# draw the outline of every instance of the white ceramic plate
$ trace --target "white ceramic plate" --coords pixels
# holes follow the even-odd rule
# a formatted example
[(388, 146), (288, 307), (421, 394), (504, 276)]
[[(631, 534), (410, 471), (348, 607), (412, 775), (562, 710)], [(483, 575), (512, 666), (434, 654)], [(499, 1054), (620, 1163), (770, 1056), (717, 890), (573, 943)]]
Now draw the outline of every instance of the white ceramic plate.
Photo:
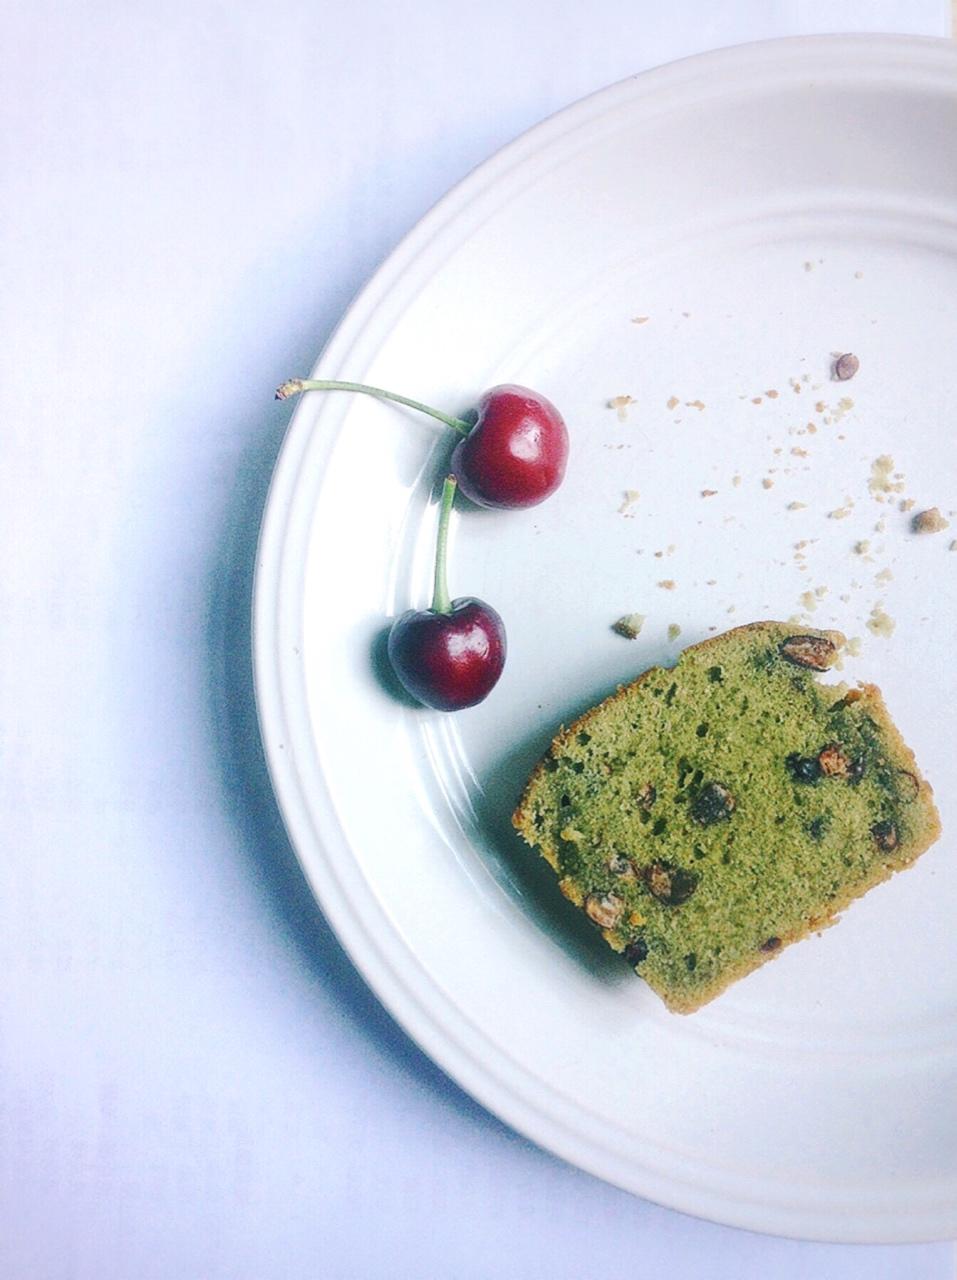
[[(915, 538), (899, 501), (957, 509), (957, 164), (957, 52), (946, 42), (855, 37), (793, 40), (726, 50), (644, 74), (585, 100), (530, 132), (470, 176), (413, 231), (355, 302), (320, 361), (318, 374), (367, 380), (460, 412), (486, 387), (506, 379), (539, 388), (563, 408), (573, 439), (568, 481), (550, 502), (528, 513), (459, 512), (452, 534), (452, 593), (484, 596), (505, 616), (511, 651), (502, 683), (482, 707), (450, 718), (411, 708), (391, 694), (381, 658), (385, 623), (405, 607), (427, 603), (436, 511), (433, 491), (450, 443), (416, 415), (353, 396), (311, 394), (298, 406), (277, 470), (264, 524), (256, 596), (256, 678), (264, 739), (280, 803), (305, 872), (344, 945), (381, 999), (428, 1053), (472, 1094), (527, 1136), (595, 1174), (672, 1207), (757, 1230), (836, 1240), (914, 1240), (957, 1236), (957, 873), (954, 862), (957, 555), (946, 532)], [(674, 1017), (599, 941), (509, 829), (509, 816), (527, 772), (558, 726), (624, 679), (731, 623), (799, 614), (863, 639), (846, 675), (876, 680), (937, 790), (946, 834), (916, 867), (854, 905), (838, 928), (794, 947), (694, 1017)], [(888, 454), (901, 487), (879, 500), (867, 487), (874, 458)], [(828, 380), (832, 352), (855, 351), (862, 368), (848, 385)], [(637, 643), (612, 635), (610, 622), (633, 610), (649, 619)], [(875, 605), (897, 622), (890, 638), (867, 629)], [(642, 495), (628, 514), (618, 510), (628, 489)], [(621, 419), (608, 400), (633, 396)]]

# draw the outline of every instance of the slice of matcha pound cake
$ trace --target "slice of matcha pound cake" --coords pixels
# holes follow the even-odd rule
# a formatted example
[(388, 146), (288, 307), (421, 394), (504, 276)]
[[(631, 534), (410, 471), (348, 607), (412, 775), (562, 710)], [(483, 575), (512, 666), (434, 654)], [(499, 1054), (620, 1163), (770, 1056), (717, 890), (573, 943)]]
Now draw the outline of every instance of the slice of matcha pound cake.
[(741, 627), (686, 650), (673, 669), (652, 668), (561, 732), (533, 774), (512, 822), (558, 873), (560, 886), (673, 1011), (692, 1012), (787, 945), (828, 924), (847, 904), (919, 857), (941, 830), (931, 791), (874, 687), (824, 686), (815, 677), (835, 663), (843, 637), (834, 632), (798, 631), (791, 625), (767, 622)]

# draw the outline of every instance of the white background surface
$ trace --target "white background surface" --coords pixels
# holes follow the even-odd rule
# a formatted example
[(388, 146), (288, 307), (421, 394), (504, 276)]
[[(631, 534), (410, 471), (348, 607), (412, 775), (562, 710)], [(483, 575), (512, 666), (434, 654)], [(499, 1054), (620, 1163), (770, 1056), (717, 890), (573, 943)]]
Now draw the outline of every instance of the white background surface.
[(569, 1279), (592, 1274), (905, 1280), (953, 1277), (953, 1247), (850, 1248), (772, 1240), (702, 1223), (638, 1201), (559, 1163), (508, 1132), (445, 1079), (395, 1027), (364, 988), (313, 906), (284, 838), (263, 769), (250, 693), (248, 608), (258, 516), (289, 409), (270, 402), (273, 385), (310, 364), (349, 297), (416, 218), (470, 167), (546, 113), (635, 70), (706, 48), (777, 34), (832, 30), (950, 31), (947, 3), (686, 3), (674, 11), (634, 0), (387, 4), (119, 4), (16, 3), (0, 19), (0, 245), (0, 415), (4, 444), (0, 504), (5, 560), (0, 590), (0, 973), (0, 1275), (6, 1280), (327, 1277)]

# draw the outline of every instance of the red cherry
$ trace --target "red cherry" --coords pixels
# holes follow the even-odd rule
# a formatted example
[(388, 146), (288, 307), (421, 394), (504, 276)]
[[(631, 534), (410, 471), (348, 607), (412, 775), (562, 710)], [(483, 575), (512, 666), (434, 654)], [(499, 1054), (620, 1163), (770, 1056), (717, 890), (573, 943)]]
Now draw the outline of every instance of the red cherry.
[(446, 557), (448, 526), (456, 488), (455, 476), (447, 476), (443, 488), (437, 540), (432, 608), (406, 611), (394, 623), (388, 636), (388, 654), (396, 675), (406, 690), (422, 703), (439, 710), (451, 711), (473, 706), (486, 697), (500, 678), (506, 655), (506, 635), (502, 618), (492, 607), (477, 598), (465, 597), (450, 601), (446, 581)]
[(491, 508), (523, 508), (539, 504), (560, 486), (565, 472), (569, 447), (568, 434), (564, 421), (555, 406), (542, 395), (521, 386), (505, 384), (485, 392), (477, 404), (473, 420), (455, 418), (418, 401), (366, 384), (329, 380), (292, 379), (278, 388), (275, 396), (281, 400), (307, 390), (344, 390), (358, 392), (412, 407), (446, 424), (464, 437), (453, 451), (451, 467), (463, 492), (476, 504)]
[(475, 425), (453, 452), (451, 466), (462, 490), (473, 502), (488, 508), (523, 508), (538, 504), (555, 492), (564, 478), (569, 446), (567, 429), (559, 411), (545, 397), (526, 388), (505, 384), (488, 390), (479, 400)]
[(398, 679), (411, 695), (428, 706), (443, 711), (452, 711), (470, 707), (480, 702), (489, 694), (501, 675), (506, 655), (506, 638), (503, 620), (492, 607), (477, 598), (465, 597), (452, 601), (448, 613), (410, 610), (400, 616), (393, 625), (388, 638), (388, 654)]

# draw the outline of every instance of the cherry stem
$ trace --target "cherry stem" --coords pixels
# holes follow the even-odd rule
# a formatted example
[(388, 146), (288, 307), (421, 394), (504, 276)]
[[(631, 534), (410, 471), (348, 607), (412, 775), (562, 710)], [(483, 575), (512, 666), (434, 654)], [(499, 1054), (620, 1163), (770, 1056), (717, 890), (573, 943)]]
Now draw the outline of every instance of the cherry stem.
[(438, 525), (431, 611), (438, 614), (448, 615), (452, 609), (447, 582), (447, 545), (449, 524), (457, 483), (454, 476), (448, 475), (444, 481), (441, 498), (441, 505)]
[(418, 401), (371, 385), (339, 380), (314, 380), (297, 378), (285, 382), (276, 390), (275, 399), (284, 400), (302, 392), (313, 390), (341, 390), (366, 394), (376, 398), (395, 402), (417, 410), (445, 424), (464, 436), (469, 434), (472, 426), (463, 420), (444, 413)]

